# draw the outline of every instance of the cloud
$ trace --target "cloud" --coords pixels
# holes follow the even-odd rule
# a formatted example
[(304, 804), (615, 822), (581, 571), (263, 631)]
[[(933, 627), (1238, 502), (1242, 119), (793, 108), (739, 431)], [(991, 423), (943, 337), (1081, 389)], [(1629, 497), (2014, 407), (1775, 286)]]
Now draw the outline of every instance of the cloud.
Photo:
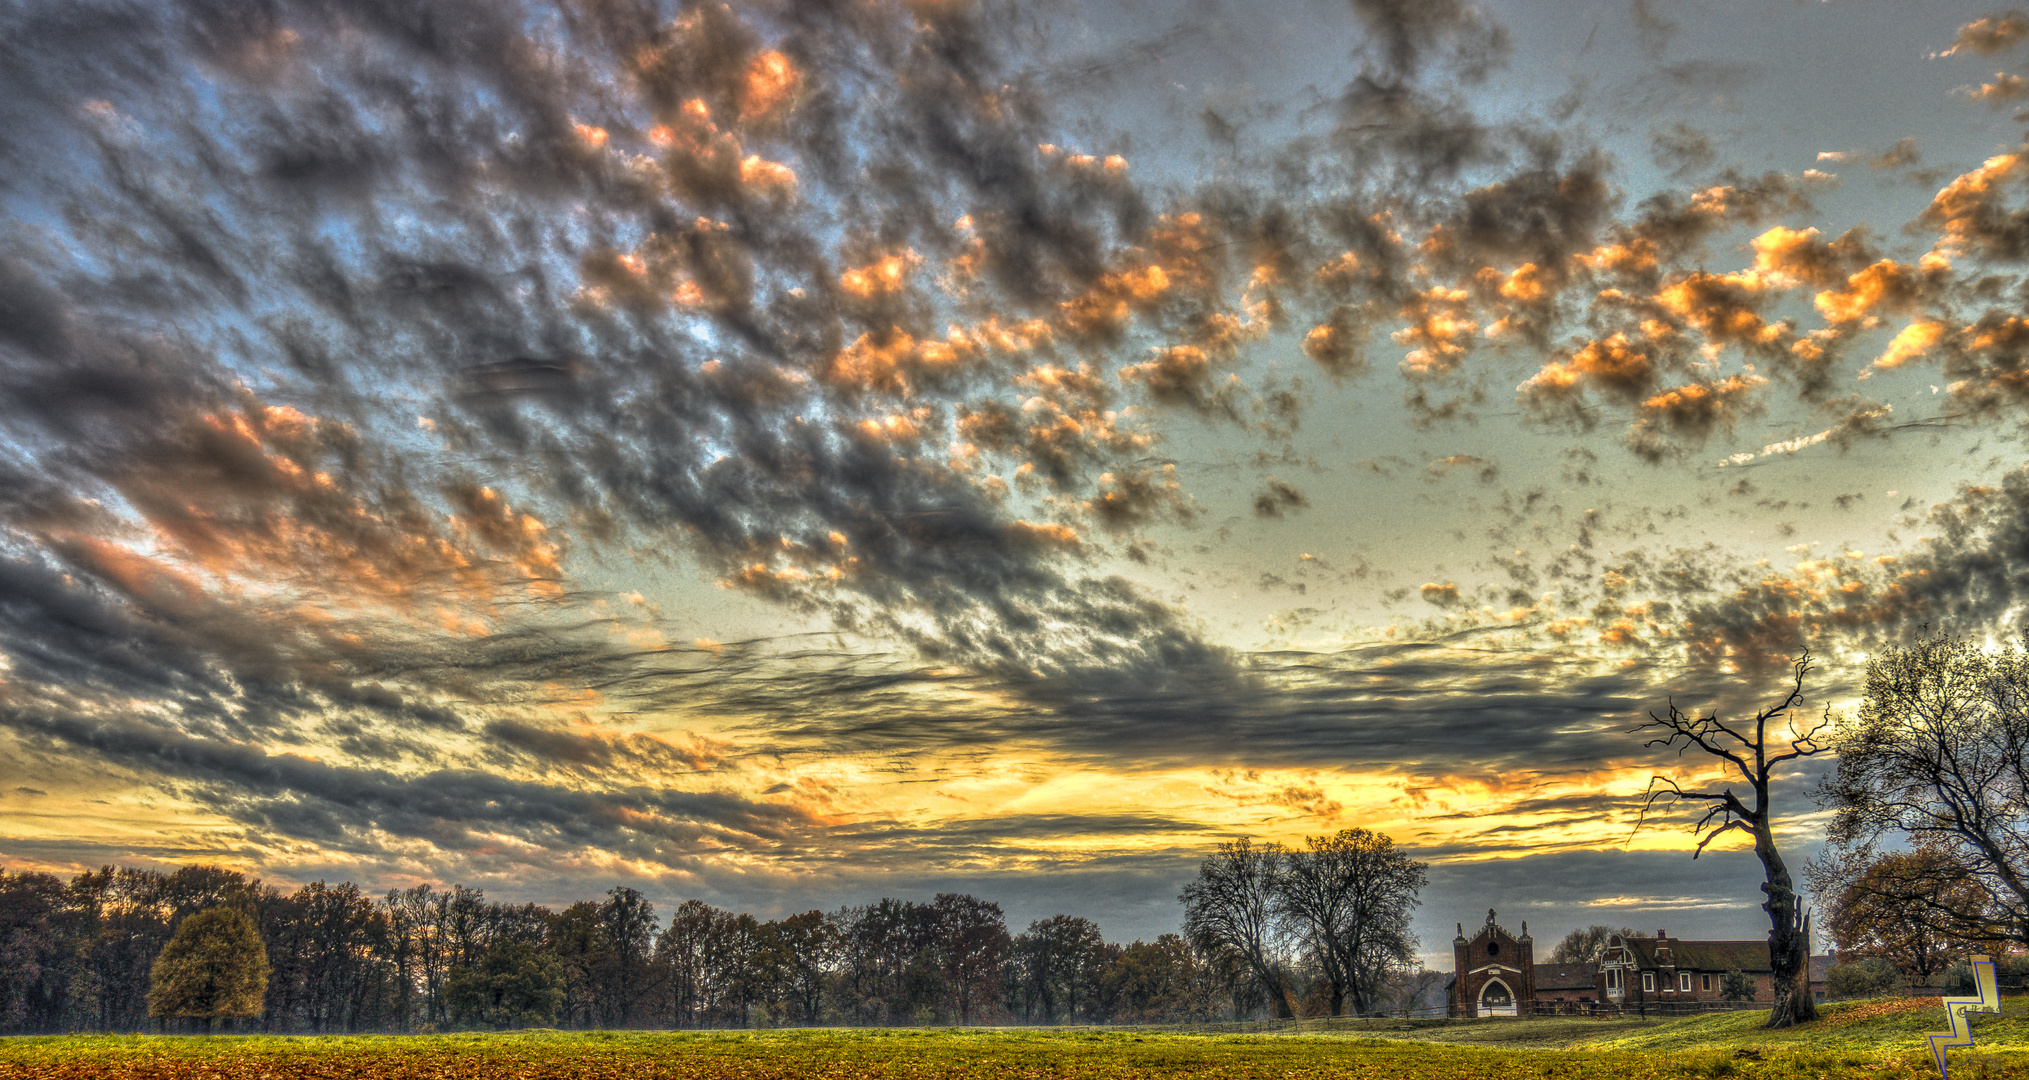
[(1658, 127), (1651, 132), (1651, 154), (1657, 165), (1675, 175), (1683, 175), (1709, 166), (1717, 160), (1717, 153), (1709, 136), (1680, 122), (1676, 122), (1667, 127)]
[(1952, 45), (1934, 56), (1945, 57), (1967, 50), (1982, 55), (1991, 55), (2011, 49), (2029, 35), (2029, 16), (2018, 11), (1982, 17), (1959, 27)]
[(1717, 430), (1730, 430), (1741, 417), (1756, 411), (1755, 393), (1764, 380), (1756, 376), (1734, 375), (1710, 382), (1686, 384), (1670, 388), (1642, 401), (1638, 421), (1629, 429), (1628, 445), (1635, 453), (1652, 461), (1702, 445)]
[(687, 861), (702, 842), (755, 851), (777, 846), (813, 824), (807, 813), (727, 795), (637, 786), (604, 791), (554, 787), (471, 770), (442, 770), (406, 776), (386, 771), (329, 765), (291, 754), (271, 754), (238, 742), (194, 738), (145, 723), (52, 716), (33, 717), (9, 708), (0, 712), (0, 724), (29, 740), (92, 753), (119, 765), (145, 768), (159, 783), (196, 794), (213, 810), (263, 833), (313, 842), (335, 850), (369, 853), (387, 837), (425, 840), (452, 853), (487, 848), (507, 836), (533, 853), (592, 849), (674, 864)]
[(1255, 497), (1253, 504), (1255, 514), (1260, 517), (1279, 518), (1286, 512), (1298, 511), (1307, 508), (1311, 503), (1296, 487), (1273, 477), (1266, 480), (1264, 490)]
[(1455, 605), (1461, 602), (1461, 595), (1458, 586), (1452, 581), (1442, 583), (1424, 583), (1418, 591), (1426, 602), (1442, 607)]
[(1986, 160), (1980, 168), (1958, 176), (1939, 191), (1930, 204), (1917, 218), (1917, 223), (1940, 232), (1939, 247), (1968, 250), (1975, 255), (2005, 260), (2021, 258), (2029, 249), (2029, 211), (2008, 209), (2002, 202), (2005, 187), (2023, 173), (2026, 161), (2021, 153), (2000, 154)]
[(1984, 103), (1998, 109), (2007, 103), (2029, 95), (2029, 79), (2004, 72), (1996, 72), (1993, 82), (1984, 83), (1976, 88), (1968, 88), (1964, 91), (1970, 100)]
[(1352, 8), (1368, 32), (1378, 39), (1386, 75), (1396, 80), (1417, 77), (1432, 50), (1449, 47), (1449, 59), (1469, 78), (1482, 77), (1504, 59), (1511, 46), (1505, 29), (1487, 18), (1476, 5), (1460, 0), (1436, 0), (1420, 4), (1409, 0), (1352, 0)]
[[(1979, 542), (2010, 550), (2011, 488), (1960, 498), (1934, 543), (1901, 562), (1725, 576), (1693, 559), (1645, 567), (1604, 549), (1621, 526), (1586, 514), (1554, 558), (1393, 569), (1408, 605), (1389, 642), (1328, 651), (1234, 649), (1162, 587), (1113, 575), (1200, 523), (1193, 432), (1216, 430), (1255, 477), (1305, 460), (1287, 441), (1326, 392), (1393, 409), (1364, 379), (1402, 380), (1411, 423), (1455, 424), (1511, 383), (1528, 417), (1616, 431), (1639, 461), (1693, 453), (1787, 393), (1826, 415), (1762, 455), (1895, 432), (1886, 404), (1835, 395), (1846, 353), (1885, 337), (1875, 369), (1937, 363), (1957, 418), (2012, 417), (2024, 404), (2020, 324), (1969, 263), (2021, 254), (2016, 154), (1948, 182), (1916, 223), (1940, 241), (1929, 258), (1807, 228), (1809, 178), (1731, 171), (1714, 137), (1677, 124), (1652, 130), (1658, 162), (1701, 181), (1640, 194), (1580, 129), (1497, 113), (1467, 92), (1511, 47), (1489, 10), (1467, 3), (1351, 2), (1361, 70), (1316, 97), (1317, 130), (1209, 178), (1177, 180), (1062, 99), (1200, 40), (1180, 27), (1103, 60), (1061, 56), (1049, 30), (1005, 3), (555, 8), (456, 0), (344, 11), (287, 0), (251, 13), (194, 2), (16, 10), (0, 17), (10, 216), (0, 281), (0, 706), (22, 744), (161, 784), (268, 839), (298, 837), (366, 857), (379, 836), (476, 854), (488, 799), (516, 844), (695, 868), (707, 843), (788, 860), (827, 829), (940, 854), (1050, 830), (1203, 831), (1160, 815), (1059, 815), (953, 831), (835, 814), (809, 789), (738, 795), (764, 760), (863, 754), (906, 763), (1020, 747), (1042, 760), (1147, 769), (1209, 761), (1442, 772), (1469, 739), (1488, 766), (1577, 770), (1617, 753), (1611, 726), (1648, 702), (1665, 676), (1614, 664), (1662, 657), (1715, 665), (1945, 609), (1992, 615), (2012, 563), (1979, 564)], [(1491, 450), (1437, 458), (1376, 471), (1495, 482), (1521, 467)], [(1657, 94), (1722, 95), (1754, 70), (1694, 61), (1657, 70)], [(720, 608), (839, 633), (846, 644), (730, 640)], [(606, 590), (639, 572), (701, 614), (665, 618)], [(1244, 497), (1266, 518), (1309, 506), (1297, 485), (1269, 476)], [(1558, 496), (1517, 490), (1506, 512), (1551, 530)], [(1674, 25), (1636, 2), (1638, 44), (1660, 56)], [(1277, 788), (1298, 809), (1345, 801), (1308, 781)], [(1975, 52), (2011, 45), (2010, 15), (1961, 40)], [(1334, 377), (1323, 394), (1274, 368), (1283, 355)], [(1896, 144), (1869, 164), (1914, 165), (1914, 144)], [(1753, 265), (1722, 263), (1748, 236)]]

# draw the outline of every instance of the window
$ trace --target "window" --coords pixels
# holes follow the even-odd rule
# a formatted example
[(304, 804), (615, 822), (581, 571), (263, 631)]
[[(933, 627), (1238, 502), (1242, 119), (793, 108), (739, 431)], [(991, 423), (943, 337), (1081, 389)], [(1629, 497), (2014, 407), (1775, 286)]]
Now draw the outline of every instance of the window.
[(1644, 992), (1655, 992), (1655, 977), (1653, 972), (1642, 972), (1642, 988)]
[(1683, 992), (1690, 992), (1692, 988), (1691, 983), (1692, 976), (1688, 973), (1681, 973), (1679, 979), (1680, 984), (1679, 989)]
[(1711, 991), (1712, 987), (1712, 976), (1709, 974), (1704, 974), (1700, 976), (1701, 980), (1701, 990), (1707, 992)]
[(1610, 990), (1620, 990), (1622, 987), (1622, 974), (1619, 969), (1615, 968), (1607, 970), (1607, 988)]

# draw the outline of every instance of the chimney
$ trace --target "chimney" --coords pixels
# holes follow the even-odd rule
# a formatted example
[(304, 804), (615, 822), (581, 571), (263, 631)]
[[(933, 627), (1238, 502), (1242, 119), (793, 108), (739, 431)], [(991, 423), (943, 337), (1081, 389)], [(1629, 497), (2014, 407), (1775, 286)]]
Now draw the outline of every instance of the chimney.
[(1659, 929), (1657, 936), (1660, 939), (1664, 939), (1668, 937), (1666, 929)]

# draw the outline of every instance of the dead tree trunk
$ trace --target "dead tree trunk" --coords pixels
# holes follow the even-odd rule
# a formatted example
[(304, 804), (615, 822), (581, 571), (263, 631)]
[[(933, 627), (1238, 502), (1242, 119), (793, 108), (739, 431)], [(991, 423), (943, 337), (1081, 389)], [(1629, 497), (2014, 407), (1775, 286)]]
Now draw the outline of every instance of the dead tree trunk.
[[(1696, 747), (1724, 761), (1753, 789), (1754, 803), (1750, 807), (1729, 787), (1720, 792), (1684, 791), (1674, 780), (1654, 776), (1636, 831), (1657, 799), (1696, 800), (1712, 803), (1693, 830), (1703, 835), (1694, 851), (1694, 859), (1719, 835), (1736, 829), (1750, 834), (1765, 872), (1763, 907), (1770, 919), (1769, 947), (1774, 999), (1767, 1028), (1782, 1028), (1817, 1017), (1808, 979), (1808, 935), (1792, 879), (1773, 838), (1769, 791), (1771, 774), (1779, 763), (1829, 750), (1814, 739), (1830, 725), (1829, 717), (1799, 734), (1791, 710), (1803, 702), (1803, 681), (1811, 663), (1807, 650), (1793, 664), (1793, 687), (1782, 701), (1756, 715), (1751, 735), (1720, 722), (1715, 715), (1691, 717), (1669, 702), (1667, 718), (1650, 713), (1650, 722), (1631, 729), (1631, 733), (1658, 729), (1664, 733), (1644, 746)], [(1769, 723), (1780, 719), (1788, 726), (1787, 752), (1769, 753)], [(1704, 831), (1716, 818), (1720, 824), (1709, 832)]]

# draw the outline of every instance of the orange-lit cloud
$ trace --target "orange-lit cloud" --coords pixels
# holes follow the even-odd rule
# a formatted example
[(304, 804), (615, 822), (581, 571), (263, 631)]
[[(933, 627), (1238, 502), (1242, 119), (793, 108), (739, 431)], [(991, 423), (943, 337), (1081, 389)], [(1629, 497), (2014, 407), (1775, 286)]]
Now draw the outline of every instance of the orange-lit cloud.
[(905, 286), (909, 272), (922, 259), (913, 249), (887, 255), (867, 265), (846, 270), (840, 277), (840, 287), (851, 296), (865, 300), (887, 296), (898, 292)]
[(746, 71), (740, 94), (739, 115), (743, 123), (775, 118), (792, 103), (802, 86), (802, 75), (787, 56), (778, 51), (769, 50), (754, 57)]
[(1399, 316), (1410, 325), (1393, 333), (1393, 341), (1413, 347), (1402, 361), (1402, 371), (1414, 377), (1434, 377), (1450, 374), (1462, 364), (1480, 326), (1470, 318), (1467, 293), (1438, 286), (1415, 295), (1403, 305)]

